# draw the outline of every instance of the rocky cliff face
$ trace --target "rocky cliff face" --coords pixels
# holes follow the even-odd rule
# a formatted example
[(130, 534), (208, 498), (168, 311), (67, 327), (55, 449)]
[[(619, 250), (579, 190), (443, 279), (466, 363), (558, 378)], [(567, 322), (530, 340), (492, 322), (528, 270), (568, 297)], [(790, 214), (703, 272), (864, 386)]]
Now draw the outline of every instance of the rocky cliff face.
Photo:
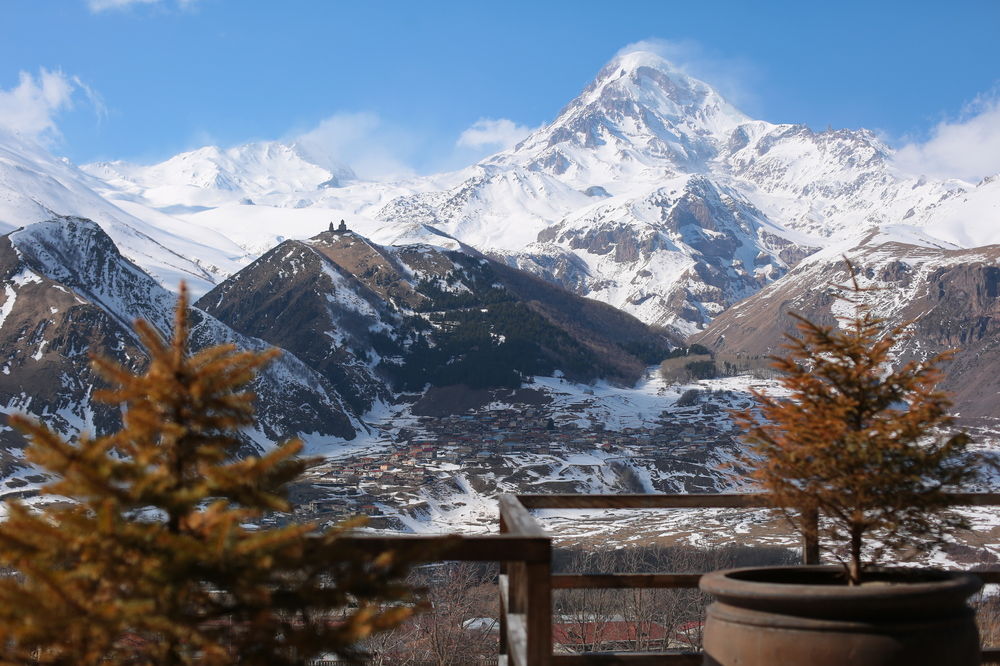
[[(898, 238), (876, 232), (846, 253), (858, 269), (861, 286), (873, 288), (865, 302), (890, 325), (909, 322), (908, 335), (895, 349), (901, 363), (911, 358), (922, 359), (949, 349), (957, 351), (953, 362), (945, 366), (947, 377), (943, 387), (954, 393), (956, 411), (968, 424), (989, 425), (997, 421), (996, 407), (1000, 402), (1000, 381), (995, 370), (1000, 364), (1000, 245), (967, 250), (944, 248), (918, 238)], [(836, 325), (838, 316), (851, 315), (851, 307), (835, 298), (835, 285), (847, 283), (849, 276), (842, 258), (829, 251), (803, 262), (785, 278), (733, 307), (691, 340), (727, 353), (759, 356), (780, 353), (779, 345), (783, 335), (794, 333), (796, 321), (788, 314), (794, 312), (828, 325)]]
[[(510, 263), (563, 284), (578, 293), (607, 302), (646, 321), (678, 331), (687, 331), (706, 326), (717, 314), (784, 274), (789, 267), (810, 251), (772, 232), (765, 216), (737, 192), (699, 176), (672, 179), (671, 184), (654, 190), (637, 201), (613, 201), (590, 208), (584, 216), (569, 218), (538, 233), (538, 242), (528, 246), (525, 251), (508, 255)], [(551, 271), (554, 263), (562, 272)]]

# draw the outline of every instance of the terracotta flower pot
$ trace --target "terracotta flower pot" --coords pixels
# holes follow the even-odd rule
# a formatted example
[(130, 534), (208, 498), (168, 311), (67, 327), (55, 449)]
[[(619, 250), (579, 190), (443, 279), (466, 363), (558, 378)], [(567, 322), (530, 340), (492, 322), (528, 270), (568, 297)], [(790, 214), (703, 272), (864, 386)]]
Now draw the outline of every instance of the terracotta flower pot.
[(842, 567), (802, 566), (735, 569), (706, 574), (701, 581), (701, 589), (716, 598), (708, 608), (704, 639), (706, 666), (964, 666), (980, 664), (980, 644), (973, 611), (965, 601), (983, 585), (974, 575), (911, 569), (888, 569), (871, 572), (865, 585), (851, 587), (846, 585)]

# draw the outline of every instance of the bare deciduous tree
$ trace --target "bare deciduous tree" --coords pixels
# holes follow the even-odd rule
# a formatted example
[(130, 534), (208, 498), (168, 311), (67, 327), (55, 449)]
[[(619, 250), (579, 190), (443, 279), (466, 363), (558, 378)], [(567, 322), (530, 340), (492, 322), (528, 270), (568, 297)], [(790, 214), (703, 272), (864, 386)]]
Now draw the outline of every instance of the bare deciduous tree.
[(371, 662), (374, 666), (452, 666), (496, 662), (498, 651), (497, 625), (498, 621), (498, 599), (494, 568), (466, 562), (454, 562), (420, 568), (411, 574), (407, 584), (426, 591), (422, 598), (428, 608), (393, 631), (373, 637), (364, 647), (373, 655)]

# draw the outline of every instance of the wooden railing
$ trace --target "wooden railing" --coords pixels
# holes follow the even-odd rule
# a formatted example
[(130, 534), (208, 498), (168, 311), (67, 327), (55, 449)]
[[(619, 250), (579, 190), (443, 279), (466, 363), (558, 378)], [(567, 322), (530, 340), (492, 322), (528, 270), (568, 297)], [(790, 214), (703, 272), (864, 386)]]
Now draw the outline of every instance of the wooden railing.
[[(682, 509), (705, 508), (764, 508), (770, 506), (766, 496), (759, 494), (688, 494), (681, 495), (502, 495), (499, 502), (501, 539), (521, 538), (538, 544), (530, 559), (520, 557), (505, 559), (507, 549), (497, 557), (501, 564), (500, 588), (501, 614), (500, 662), (524, 666), (624, 664), (667, 664), (677, 666), (702, 664), (702, 654), (675, 650), (653, 653), (588, 653), (568, 655), (553, 654), (552, 637), (552, 589), (648, 588), (697, 588), (701, 574), (679, 573), (633, 574), (551, 574), (551, 539), (529, 512), (533, 509)], [(953, 497), (956, 506), (1000, 506), (1000, 494), (960, 494)], [(819, 540), (813, 536), (802, 541), (801, 550), (803, 562), (809, 564), (820, 562)], [(982, 663), (1000, 663), (1000, 648), (985, 648)], [(1000, 571), (974, 571), (986, 583), (1000, 584)]]
[[(500, 562), (500, 664), (520, 666), (592, 666), (608, 664), (693, 666), (702, 664), (702, 653), (675, 650), (652, 653), (607, 653), (553, 654), (552, 627), (552, 591), (557, 589), (662, 588), (697, 588), (701, 573), (552, 574), (552, 538), (529, 512), (538, 509), (640, 509), (763, 508), (770, 506), (763, 494), (607, 495), (500, 495), (500, 535), (404, 536), (360, 536), (349, 539), (355, 547), (375, 553), (391, 549), (427, 553), (435, 561), (463, 561)], [(954, 503), (959, 506), (1000, 506), (999, 494), (955, 494)], [(819, 542), (815, 538), (803, 540), (801, 549), (803, 563), (817, 563), (820, 555)], [(987, 584), (1000, 584), (1000, 570), (980, 571), (974, 573)], [(1000, 664), (1000, 648), (985, 648), (982, 660), (983, 664)]]
[(375, 554), (390, 550), (415, 554), (419, 558), (437, 561), (500, 562), (500, 664), (512, 663), (522, 666), (550, 664), (552, 655), (552, 621), (551, 581), (552, 539), (537, 524), (534, 519), (512, 495), (501, 496), (501, 535), (385, 536), (356, 536), (343, 539), (355, 548)]

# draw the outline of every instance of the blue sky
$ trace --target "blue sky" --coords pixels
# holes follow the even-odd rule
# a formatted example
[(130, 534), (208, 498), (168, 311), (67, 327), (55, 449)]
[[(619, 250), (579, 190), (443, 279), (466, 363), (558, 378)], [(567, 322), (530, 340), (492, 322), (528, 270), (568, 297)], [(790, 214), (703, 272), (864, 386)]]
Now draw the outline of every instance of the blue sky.
[[(0, 41), (0, 116), (16, 119), (77, 163), (109, 158), (151, 162), (208, 143), (231, 145), (254, 139), (287, 139), (324, 125), (345, 161), (371, 162), (362, 170), (426, 172), (463, 165), (499, 147), (504, 137), (550, 121), (619, 49), (641, 40), (657, 40), (667, 54), (719, 89), (750, 115), (774, 122), (803, 122), (817, 129), (869, 127), (897, 146), (933, 141), (940, 131), (975, 119), (987, 132), (1000, 121), (1000, 2), (989, 0), (846, 2), (672, 2), (486, 2), (191, 0), (5, 0), (2, 6), (3, 37)], [(508, 122), (480, 125), (480, 141), (458, 142), (464, 131), (483, 119)]]

